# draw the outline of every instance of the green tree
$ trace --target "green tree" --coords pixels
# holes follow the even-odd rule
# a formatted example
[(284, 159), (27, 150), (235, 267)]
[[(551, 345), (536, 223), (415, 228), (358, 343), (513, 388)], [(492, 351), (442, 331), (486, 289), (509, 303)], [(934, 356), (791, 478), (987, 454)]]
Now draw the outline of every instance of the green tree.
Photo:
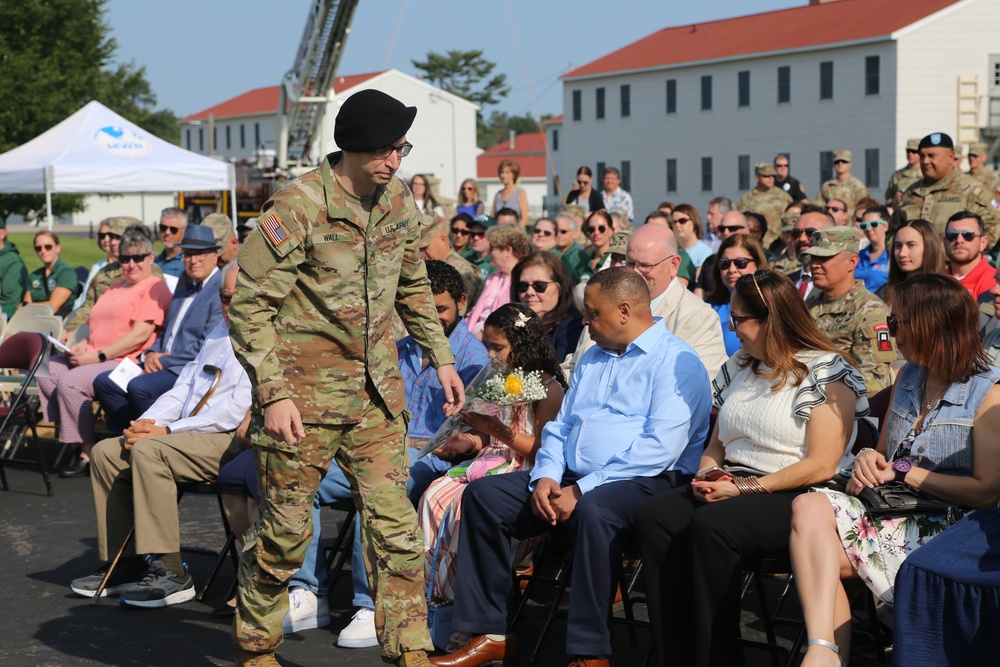
[[(511, 130), (516, 134), (532, 133), (541, 132), (541, 127), (534, 117), (527, 113), (522, 116), (511, 116), (501, 111), (493, 111), (480, 134), (480, 147), (485, 149), (507, 140)], [(547, 114), (542, 117), (543, 121), (552, 116)]]
[[(106, 0), (24, 0), (0, 3), (0, 100), (0, 152), (5, 152), (36, 137), (95, 99), (157, 136), (175, 143), (179, 142), (179, 131), (174, 114), (168, 110), (155, 110), (156, 98), (146, 78), (145, 69), (133, 63), (120, 64), (113, 61), (117, 46), (105, 21)], [(44, 195), (0, 194), (0, 217), (44, 209)], [(79, 195), (57, 195), (52, 198), (54, 215), (83, 210), (83, 197)]]
[(482, 108), (496, 104), (510, 92), (505, 73), (493, 74), (496, 64), (483, 57), (483, 50), (472, 50), (466, 51), (450, 50), (443, 54), (429, 51), (425, 61), (411, 60), (412, 64), (422, 75), (425, 80), (442, 89), (475, 103), (481, 107), (477, 115), (477, 142), (483, 149), (493, 144), (487, 142), (491, 134), (485, 124)]

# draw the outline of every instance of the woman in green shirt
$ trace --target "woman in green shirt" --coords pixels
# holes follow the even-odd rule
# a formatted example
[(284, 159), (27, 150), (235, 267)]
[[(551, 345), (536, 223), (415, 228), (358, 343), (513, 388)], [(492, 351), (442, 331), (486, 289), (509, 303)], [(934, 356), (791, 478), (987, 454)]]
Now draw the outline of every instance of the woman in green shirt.
[(44, 303), (50, 305), (56, 315), (62, 317), (68, 314), (79, 291), (79, 281), (75, 270), (60, 259), (61, 246), (57, 235), (50, 231), (41, 231), (34, 236), (34, 250), (44, 266), (29, 274), (28, 287), (24, 297), (24, 303)]

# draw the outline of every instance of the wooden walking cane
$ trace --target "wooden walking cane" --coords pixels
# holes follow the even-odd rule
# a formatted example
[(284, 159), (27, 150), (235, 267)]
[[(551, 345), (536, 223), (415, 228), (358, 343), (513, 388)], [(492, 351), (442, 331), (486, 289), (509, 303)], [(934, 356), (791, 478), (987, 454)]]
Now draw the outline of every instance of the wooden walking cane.
[[(107, 570), (94, 595), (91, 599), (89, 604), (93, 607), (98, 605), (110, 578), (125, 550), (134, 537), (134, 523)], [(198, 414), (213, 394), (217, 387), (221, 379), (222, 372), (220, 368), (210, 364), (205, 364), (202, 369), (204, 372), (214, 374), (214, 379), (208, 390), (196, 405), (189, 416), (194, 416)]]

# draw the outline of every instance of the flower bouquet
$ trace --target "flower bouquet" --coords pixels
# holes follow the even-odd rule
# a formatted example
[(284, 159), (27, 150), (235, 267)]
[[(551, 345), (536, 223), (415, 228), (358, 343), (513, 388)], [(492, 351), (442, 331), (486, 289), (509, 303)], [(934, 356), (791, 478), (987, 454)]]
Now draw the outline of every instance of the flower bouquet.
[[(502, 414), (512, 406), (535, 402), (545, 397), (547, 393), (539, 371), (526, 372), (521, 368), (510, 369), (507, 364), (495, 357), (491, 357), (489, 361), (472, 380), (466, 388), (466, 410), (496, 416), (503, 422)], [(461, 415), (454, 415), (446, 420), (421, 450), (420, 457), (425, 456), (460, 435), (472, 430), (462, 422)]]

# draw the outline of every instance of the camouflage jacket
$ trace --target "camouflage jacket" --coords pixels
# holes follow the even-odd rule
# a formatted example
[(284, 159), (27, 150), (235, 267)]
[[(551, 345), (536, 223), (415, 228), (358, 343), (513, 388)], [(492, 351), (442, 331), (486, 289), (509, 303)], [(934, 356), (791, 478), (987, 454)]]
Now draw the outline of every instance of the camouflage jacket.
[(788, 256), (788, 251), (786, 247), (775, 259), (772, 263), (770, 268), (774, 271), (788, 275), (800, 270), (802, 266), (800, 260)]
[[(97, 301), (110, 287), (125, 280), (123, 271), (120, 263), (116, 261), (107, 263), (94, 277), (90, 283), (84, 303), (70, 315), (64, 325), (64, 331), (73, 332), (88, 322), (90, 312)], [(163, 274), (159, 266), (154, 263), (151, 269), (152, 275), (162, 279)]]
[(919, 168), (911, 169), (908, 165), (896, 171), (891, 176), (885, 194), (885, 201), (887, 205), (892, 206), (897, 203), (896, 197), (901, 196), (903, 192), (913, 184), (922, 179), (922, 173)]
[(869, 396), (892, 384), (891, 365), (897, 358), (893, 339), (889, 335), (886, 319), (890, 309), (865, 287), (863, 281), (856, 280), (854, 286), (844, 294), (832, 299), (827, 298), (821, 290), (815, 288), (805, 302), (821, 331), (841, 350), (849, 354), (864, 377)]
[[(235, 353), (252, 381), (256, 408), (287, 398), (294, 401), (305, 424), (356, 424), (367, 405), (366, 377), (394, 417), (407, 407), (391, 323), (395, 310), (434, 368), (455, 362), (437, 316), (424, 264), (418, 249), (420, 214), (407, 187), (397, 178), (377, 189), (368, 203), (346, 194), (332, 171), (341, 154), (333, 153), (318, 168), (289, 183), (265, 203), (258, 224), (242, 246), (238, 258), (240, 270), (230, 312), (230, 333)], [(356, 210), (370, 206), (369, 219), (359, 220)]]
[(453, 249), (449, 249), (448, 253), (444, 256), (443, 261), (457, 270), (462, 277), (466, 292), (467, 302), (467, 309), (476, 303), (484, 285), (484, 280), (480, 270), (458, 254)]
[(739, 211), (749, 211), (763, 215), (767, 219), (768, 229), (764, 239), (764, 247), (768, 247), (777, 239), (781, 229), (782, 215), (787, 207), (793, 200), (789, 194), (780, 188), (773, 187), (766, 191), (762, 191), (757, 188), (752, 189), (743, 195), (736, 204), (735, 208)]
[(859, 179), (851, 174), (846, 181), (841, 182), (834, 178), (823, 183), (816, 201), (817, 205), (824, 205), (834, 198), (845, 202), (849, 210), (853, 211), (858, 200), (868, 196), (867, 188)]
[(997, 226), (1000, 221), (1000, 205), (996, 196), (987, 191), (981, 182), (960, 172), (955, 171), (936, 182), (928, 183), (923, 179), (910, 186), (904, 193), (890, 220), (889, 233), (893, 233), (907, 220), (924, 219), (933, 223), (939, 235), (943, 236), (948, 218), (955, 213), (966, 210), (976, 213), (983, 218), (991, 246), (997, 242)]
[(1000, 195), (1000, 174), (988, 168), (984, 168), (976, 175), (969, 173), (967, 175), (978, 180), (984, 184), (989, 194), (995, 197)]

